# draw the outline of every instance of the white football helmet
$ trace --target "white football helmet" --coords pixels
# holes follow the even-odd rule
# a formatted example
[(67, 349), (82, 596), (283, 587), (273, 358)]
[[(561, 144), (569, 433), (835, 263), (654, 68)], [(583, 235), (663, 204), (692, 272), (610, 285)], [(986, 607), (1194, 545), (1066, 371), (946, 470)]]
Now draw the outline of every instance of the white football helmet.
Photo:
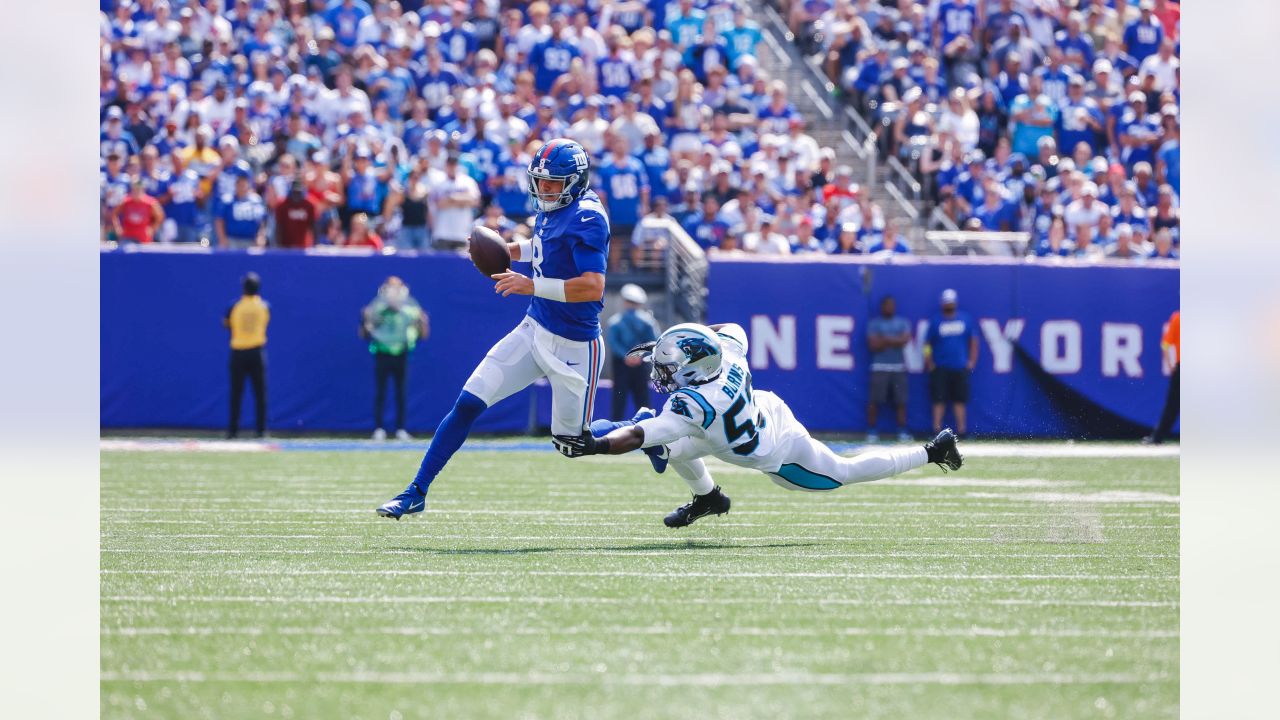
[(669, 393), (686, 386), (703, 384), (715, 379), (720, 374), (723, 355), (721, 344), (715, 332), (703, 325), (692, 323), (683, 323), (672, 327), (661, 334), (656, 342), (639, 346), (629, 353), (648, 357), (652, 362), (651, 379), (655, 388), (660, 392)]

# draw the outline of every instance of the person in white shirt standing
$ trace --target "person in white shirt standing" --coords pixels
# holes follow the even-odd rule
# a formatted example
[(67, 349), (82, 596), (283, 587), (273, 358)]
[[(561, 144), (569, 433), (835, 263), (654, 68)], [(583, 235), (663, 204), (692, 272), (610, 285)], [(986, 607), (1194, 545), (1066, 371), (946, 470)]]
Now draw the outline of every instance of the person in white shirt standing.
[(434, 183), (430, 195), (430, 202), (432, 222), (432, 246), (437, 249), (455, 250), (467, 247), (469, 242), (468, 238), (476, 217), (476, 213), (481, 201), (480, 189), (475, 181), (459, 168), (458, 155), (451, 153), (446, 162), (444, 176)]

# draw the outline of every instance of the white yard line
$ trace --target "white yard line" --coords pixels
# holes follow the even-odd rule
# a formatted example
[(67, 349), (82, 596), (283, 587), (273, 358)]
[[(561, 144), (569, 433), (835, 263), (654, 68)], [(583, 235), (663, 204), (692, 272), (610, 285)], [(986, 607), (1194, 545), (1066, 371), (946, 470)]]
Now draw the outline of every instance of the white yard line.
[(156, 672), (136, 670), (132, 671), (105, 671), (100, 675), (103, 682), (252, 683), (318, 683), (437, 685), (516, 685), (525, 686), (570, 685), (704, 687), (781, 685), (1045, 685), (1148, 684), (1177, 682), (1177, 675), (1165, 673), (954, 673), (948, 672), (831, 674), (799, 672), (759, 673), (626, 674), (590, 673), (517, 673), (483, 672), (472, 673), (374, 672), (321, 673), (273, 672), (252, 673)]
[[(345, 636), (349, 634), (364, 635), (418, 637), (485, 635), (493, 634), (534, 637), (592, 635), (619, 636), (647, 636), (690, 635), (689, 628), (666, 626), (589, 626), (546, 628), (524, 628), (477, 630), (472, 628), (400, 627), (377, 626), (351, 629), (326, 626), (298, 627), (130, 627), (102, 628), (100, 634), (107, 637), (198, 636)], [(867, 628), (857, 627), (803, 628), (726, 627), (722, 628), (703, 628), (695, 632), (703, 636), (798, 637), (862, 636), (871, 637), (1017, 638), (1171, 639), (1180, 637), (1178, 630), (1103, 630), (1088, 628), (1036, 628), (1028, 629), (981, 627), (937, 628)]]
[[(980, 581), (1000, 580), (1137, 581), (1179, 581), (1179, 576), (1160, 574), (1107, 575), (1093, 574), (980, 574), (817, 572), (806, 571), (792, 572), (716, 572), (680, 571), (681, 577), (726, 579), (724, 578), (809, 578)], [(318, 576), (323, 577), (364, 576), (511, 577), (512, 570), (363, 569), (359, 570), (318, 570), (296, 569), (262, 570), (229, 569), (218, 572), (201, 571), (200, 575), (242, 576), (246, 575), (279, 576)], [(665, 571), (585, 571), (563, 570), (520, 570), (517, 574), (525, 576), (568, 577), (602, 577), (670, 578), (670, 573)], [(190, 571), (165, 569), (132, 569), (128, 570), (104, 570), (102, 574), (131, 575), (189, 575)]]
[[(606, 605), (649, 604), (705, 605), (767, 605), (773, 601), (769, 598), (700, 598), (571, 596), (553, 597), (519, 596), (389, 596), (381, 597), (257, 595), (253, 596), (156, 595), (103, 595), (100, 602), (173, 604), (182, 603), (250, 603), (390, 605), (403, 604), (457, 604)], [(1172, 601), (1081, 600), (983, 599), (944, 600), (934, 599), (870, 599), (802, 597), (788, 599), (788, 603), (846, 606), (1022, 606), (1055, 607), (1061, 606), (1107, 608), (1130, 607), (1157, 608), (1177, 608), (1179, 603)]]
[[(698, 557), (700, 561), (719, 558), (733, 558), (744, 557), (762, 559), (788, 558), (855, 559), (889, 559), (916, 558), (942, 560), (969, 559), (1001, 560), (1010, 559), (1081, 559), (1118, 560), (1179, 559), (1179, 554), (1142, 554), (1120, 556), (1101, 554), (1067, 553), (955, 553), (945, 552), (925, 553), (888, 551), (873, 553), (828, 552), (821, 550), (804, 552), (796, 548), (777, 548), (761, 547), (765, 552), (730, 551), (717, 548), (705, 548), (709, 554)], [(567, 547), (554, 549), (555, 555), (568, 555), (679, 558), (668, 551), (633, 551), (621, 549), (600, 550)], [(332, 551), (319, 549), (296, 551), (263, 551), (272, 554), (327, 555), (422, 555), (420, 550), (384, 550)], [(470, 549), (446, 549), (438, 557), (453, 554), (463, 558), (473, 553), (490, 552), (497, 555), (518, 555), (522, 552), (519, 548), (508, 550)], [(114, 552), (161, 553), (158, 551), (110, 550)], [(130, 574), (129, 571), (112, 571), (102, 571), (105, 574)], [(190, 570), (191, 573), (204, 573), (204, 568)], [(671, 550), (684, 549), (677, 546)], [(693, 549), (704, 549), (693, 545)]]
[[(993, 498), (1003, 499), (1003, 502), (981, 502), (976, 498), (971, 501), (898, 502), (838, 501), (841, 508), (900, 508), (919, 507), (932, 509), (953, 507), (959, 509), (1006, 508), (1023, 500), (1036, 500), (1028, 496), (1036, 493), (1022, 493), (991, 494)], [(208, 507), (184, 507), (179, 510), (169, 507), (128, 507), (104, 506), (99, 510), (104, 516), (113, 513), (144, 513), (167, 517), (176, 513), (184, 515), (226, 514), (232, 512), (267, 514), (277, 511), (273, 508), (244, 504), (244, 499), (228, 500), (215, 503), (236, 505), (230, 508)], [(374, 505), (362, 504), (341, 508), (304, 508), (290, 507), (282, 510), (299, 516), (320, 515), (372, 514)], [(619, 516), (639, 515), (650, 516), (657, 510), (623, 510), (604, 508), (585, 508), (573, 507), (574, 515), (596, 515)], [(429, 503), (428, 515), (433, 512), (443, 513), (455, 511), (473, 514), (475, 510), (474, 502), (434, 501)], [(548, 515), (549, 509), (504, 509), (491, 502), (482, 510), (485, 516)], [(734, 514), (757, 514), (764, 515), (811, 514), (805, 505), (796, 505), (795, 512), (778, 510), (760, 511), (744, 510)], [(1167, 500), (1130, 499), (1112, 502), (1164, 509)], [(529, 503), (507, 503), (516, 508)], [(278, 497), (263, 498), (277, 501)]]
[[(988, 442), (962, 443), (960, 447), (966, 458), (1174, 458), (1181, 456), (1178, 445), (1147, 446), (1118, 443), (1077, 443), (1069, 442)], [(105, 452), (273, 452), (279, 446), (274, 442), (164, 439), (134, 439), (104, 438), (99, 441), (100, 451)], [(423, 452), (426, 443), (417, 443), (398, 448), (406, 451)], [(387, 446), (370, 443), (369, 450), (383, 451)], [(551, 452), (549, 445), (545, 450), (522, 450), (519, 452)], [(352, 452), (344, 449), (335, 449), (330, 452)], [(848, 443), (836, 443), (843, 448)], [(864, 446), (868, 449), (880, 446)], [(280, 441), (285, 445), (291, 441)], [(607, 462), (618, 462), (610, 458)], [(500, 452), (512, 452), (504, 449)]]
[[(784, 516), (873, 518), (878, 517), (987, 517), (1044, 518), (1053, 516), (1053, 510), (1019, 511), (869, 511), (840, 512), (828, 511), (806, 511), (734, 511), (732, 515)], [(290, 520), (270, 519), (240, 520), (204, 520), (196, 518), (103, 518), (101, 523), (112, 525), (137, 525), (152, 524), (175, 525), (279, 525), (296, 526), (304, 524), (320, 524), (329, 525), (333, 522), (328, 519), (314, 519), (302, 515)], [(1116, 510), (1111, 508), (1098, 508), (1104, 519), (1129, 518), (1180, 519), (1179, 513)], [(547, 525), (582, 526), (582, 521), (534, 518), (521, 523), (532, 525)], [(485, 517), (462, 518), (476, 522), (489, 522)], [(789, 527), (797, 525), (788, 522)]]
[[(929, 523), (888, 525), (884, 523), (849, 523), (787, 523), (787, 528), (837, 528), (932, 529), (936, 528), (957, 529), (1034, 529), (1047, 530), (1079, 527), (1078, 523), (1062, 522), (1027, 523)], [(157, 540), (176, 539), (327, 539), (339, 540), (370, 539), (368, 534), (318, 534), (295, 533), (271, 534), (243, 533), (103, 533), (103, 537), (119, 539)], [(1130, 524), (1106, 522), (1102, 525), (1108, 530), (1180, 530), (1179, 524)], [(755, 527), (778, 528), (777, 523), (746, 523), (734, 522), (733, 527)], [(581, 528), (581, 523), (564, 525)], [(822, 539), (826, 536), (814, 536), (810, 539)], [(549, 534), (549, 538), (558, 537)]]

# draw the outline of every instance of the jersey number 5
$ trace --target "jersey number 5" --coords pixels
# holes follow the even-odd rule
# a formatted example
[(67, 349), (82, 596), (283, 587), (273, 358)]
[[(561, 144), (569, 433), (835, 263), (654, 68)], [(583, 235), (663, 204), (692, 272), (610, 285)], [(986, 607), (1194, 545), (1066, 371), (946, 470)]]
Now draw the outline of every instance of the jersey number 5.
[(740, 394), (724, 415), (723, 421), (727, 441), (731, 445), (744, 435), (750, 438), (745, 442), (732, 448), (734, 453), (740, 455), (749, 455), (756, 450), (759, 444), (759, 437), (753, 420), (749, 418), (740, 425), (737, 421), (737, 416), (744, 408), (746, 404), (746, 394)]

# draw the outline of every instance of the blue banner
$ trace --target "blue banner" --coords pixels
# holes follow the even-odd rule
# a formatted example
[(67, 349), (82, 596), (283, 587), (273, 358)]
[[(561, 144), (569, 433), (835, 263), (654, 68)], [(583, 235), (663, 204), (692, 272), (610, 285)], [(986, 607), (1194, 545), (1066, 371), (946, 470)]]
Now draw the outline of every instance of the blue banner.
[[(485, 352), (519, 322), (528, 306), (528, 298), (500, 298), (464, 255), (342, 256), (279, 251), (200, 254), (114, 251), (101, 254), (101, 426), (111, 428), (224, 428), (228, 417), (229, 336), (222, 323), (226, 311), (239, 298), (240, 278), (251, 269), (262, 277), (262, 295), (272, 308), (267, 347), (268, 425), (274, 431), (370, 431), (373, 426), (373, 361), (366, 342), (358, 337), (360, 313), (389, 275), (401, 276), (430, 317), (430, 338), (411, 355), (408, 374), (408, 424), (414, 432), (434, 429)], [(475, 429), (481, 432), (523, 432), (529, 425), (530, 403), (540, 391), (532, 389), (510, 397), (482, 415)], [(241, 428), (252, 425), (252, 398), (247, 388)], [(394, 419), (390, 389), (386, 411), (388, 424)], [(539, 399), (538, 416), (548, 416), (547, 402)]]
[[(910, 321), (916, 338), (906, 351), (910, 373), (908, 419), (911, 429), (920, 433), (932, 427), (928, 387), (920, 349), (928, 321), (938, 313), (940, 292), (948, 287), (958, 291), (960, 309), (969, 313), (981, 327), (979, 362), (971, 377), (970, 432), (1015, 437), (1134, 437), (1155, 423), (1164, 400), (1169, 378), (1159, 343), (1169, 315), (1179, 307), (1179, 272), (1176, 266), (1055, 266), (1017, 262), (909, 261), (890, 264), (861, 258), (814, 261), (786, 260), (773, 262), (720, 257), (711, 262), (708, 281), (708, 323), (737, 322), (748, 330), (755, 387), (780, 393), (806, 427), (818, 431), (866, 431), (869, 355), (864, 328), (886, 294), (895, 296), (899, 313)], [(881, 426), (892, 427), (892, 413), (882, 408)]]

